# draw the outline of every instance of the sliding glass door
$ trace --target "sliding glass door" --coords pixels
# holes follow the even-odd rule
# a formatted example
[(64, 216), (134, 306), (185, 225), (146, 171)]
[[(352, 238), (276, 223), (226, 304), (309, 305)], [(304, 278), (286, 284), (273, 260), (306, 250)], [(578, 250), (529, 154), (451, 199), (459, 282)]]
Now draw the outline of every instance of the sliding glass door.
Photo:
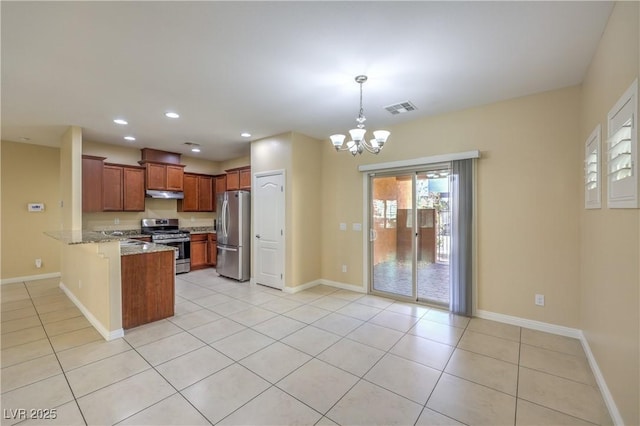
[(450, 293), (449, 274), (450, 236), (449, 187), (449, 165), (440, 166), (425, 170), (370, 176), (370, 248), (371, 282), (370, 287), (372, 292), (414, 301), (418, 300), (448, 306)]
[(415, 294), (413, 260), (413, 225), (412, 221), (413, 197), (413, 174), (403, 174), (390, 176), (371, 176), (371, 203), (370, 207), (372, 280), (372, 290), (393, 295), (415, 299)]

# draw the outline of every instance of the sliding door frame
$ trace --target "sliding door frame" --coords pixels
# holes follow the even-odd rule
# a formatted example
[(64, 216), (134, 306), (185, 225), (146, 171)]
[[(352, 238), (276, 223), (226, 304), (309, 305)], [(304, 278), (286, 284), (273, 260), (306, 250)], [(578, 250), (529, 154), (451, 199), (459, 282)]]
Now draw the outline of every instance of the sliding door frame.
[[(418, 276), (417, 263), (418, 252), (417, 247), (417, 223), (418, 219), (417, 208), (418, 204), (416, 196), (418, 174), (445, 169), (451, 170), (451, 162), (440, 162), (417, 166), (403, 167), (395, 169), (388, 169), (378, 172), (364, 173), (365, 183), (365, 218), (366, 229), (364, 241), (365, 247), (364, 275), (367, 288), (367, 293), (386, 297), (401, 301), (436, 306), (442, 308), (442, 304), (419, 298), (417, 280)], [(405, 296), (398, 294), (385, 292), (374, 288), (374, 278), (372, 273), (374, 265), (374, 255), (372, 235), (373, 225), (372, 221), (373, 213), (372, 209), (373, 193), (372, 181), (377, 177), (393, 177), (402, 175), (411, 176), (412, 197), (411, 216), (412, 227), (411, 250), (411, 261), (412, 265), (411, 276), (412, 296)], [(401, 224), (397, 224), (398, 229)]]
[[(370, 174), (401, 171), (409, 171), (462, 159), (479, 159), (481, 154), (479, 150), (425, 157), (374, 164), (362, 165), (357, 168), (362, 173), (363, 189), (363, 230), (362, 234), (363, 254), (363, 285), (362, 289), (367, 293), (371, 293), (371, 285), (372, 281), (370, 260), (371, 254), (369, 230), (371, 229), (370, 216)], [(478, 291), (477, 287), (478, 279), (478, 238), (477, 180), (477, 160), (473, 164), (473, 227), (472, 262), (473, 266), (472, 281), (472, 316), (476, 315), (477, 309)], [(409, 300), (405, 298), (389, 296), (385, 293), (385, 297), (406, 302), (425, 304), (424, 302)]]

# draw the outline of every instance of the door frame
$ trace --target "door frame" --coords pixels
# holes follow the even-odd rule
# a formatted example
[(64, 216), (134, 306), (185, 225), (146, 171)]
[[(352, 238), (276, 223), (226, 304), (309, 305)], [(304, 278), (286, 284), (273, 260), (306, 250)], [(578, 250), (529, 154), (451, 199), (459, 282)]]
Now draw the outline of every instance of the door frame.
[[(286, 196), (287, 192), (286, 183), (286, 171), (282, 169), (281, 169), (252, 173), (252, 188), (257, 188), (257, 179), (263, 177), (281, 175), (282, 177), (282, 208), (281, 227), (282, 231), (281, 246), (282, 254), (281, 252), (282, 289), (283, 293), (287, 287), (286, 284), (286, 238), (287, 234), (286, 229)], [(252, 235), (251, 254), (251, 261), (252, 271), (256, 271), (256, 263), (258, 247), (253, 237), (253, 233), (256, 228), (255, 217), (255, 209), (252, 207), (255, 206), (255, 192), (251, 191), (251, 202), (252, 206), (251, 213), (251, 231)], [(256, 278), (252, 272), (250, 283), (253, 285), (257, 285)]]

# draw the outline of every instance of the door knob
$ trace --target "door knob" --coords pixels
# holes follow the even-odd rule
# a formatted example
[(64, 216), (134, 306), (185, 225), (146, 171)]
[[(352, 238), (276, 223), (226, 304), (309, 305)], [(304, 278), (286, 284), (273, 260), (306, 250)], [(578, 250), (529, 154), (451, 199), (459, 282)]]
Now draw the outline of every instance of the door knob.
[(261, 237), (259, 233), (258, 235), (257, 233), (256, 238), (260, 239)]

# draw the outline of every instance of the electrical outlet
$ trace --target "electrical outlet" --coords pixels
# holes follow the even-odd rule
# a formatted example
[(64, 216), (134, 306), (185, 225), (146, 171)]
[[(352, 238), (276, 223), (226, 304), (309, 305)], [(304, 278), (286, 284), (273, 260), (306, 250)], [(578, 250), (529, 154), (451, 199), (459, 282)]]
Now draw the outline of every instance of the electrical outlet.
[(79, 289), (82, 288), (82, 281), (80, 280), (78, 280), (78, 287)]
[(544, 306), (545, 304), (545, 299), (543, 294), (536, 294), (535, 297), (535, 304), (539, 306)]
[(347, 272), (347, 265), (342, 265), (342, 272), (345, 273)]
[(35, 259), (35, 264), (36, 268), (41, 268), (42, 266), (42, 259), (38, 258)]
[(117, 225), (121, 222), (120, 221), (119, 218), (115, 218), (114, 220), (114, 224)]

